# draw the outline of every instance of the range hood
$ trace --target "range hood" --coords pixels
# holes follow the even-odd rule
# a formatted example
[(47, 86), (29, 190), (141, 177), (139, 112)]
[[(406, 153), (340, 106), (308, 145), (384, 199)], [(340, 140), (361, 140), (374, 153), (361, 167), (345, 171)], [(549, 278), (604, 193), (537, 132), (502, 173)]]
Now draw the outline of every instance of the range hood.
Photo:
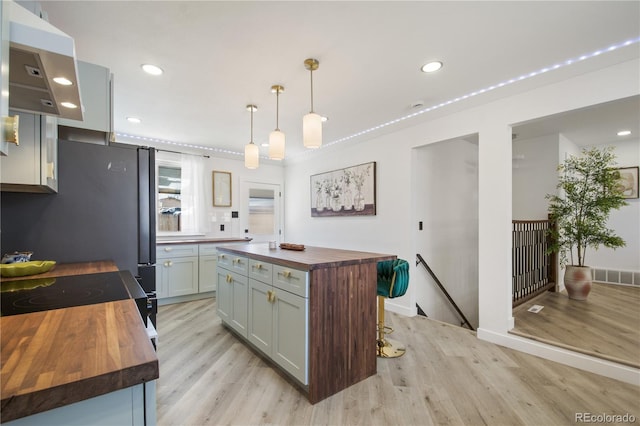
[[(74, 40), (69, 36), (38, 16), (12, 1), (9, 1), (9, 36), (10, 44), (9, 67), (9, 105), (12, 109), (39, 114), (50, 115), (81, 121), (83, 117), (75, 54)], [(62, 77), (67, 80), (67, 85), (58, 84), (54, 80)], [(75, 108), (69, 108), (62, 105), (67, 103), (75, 105)]]

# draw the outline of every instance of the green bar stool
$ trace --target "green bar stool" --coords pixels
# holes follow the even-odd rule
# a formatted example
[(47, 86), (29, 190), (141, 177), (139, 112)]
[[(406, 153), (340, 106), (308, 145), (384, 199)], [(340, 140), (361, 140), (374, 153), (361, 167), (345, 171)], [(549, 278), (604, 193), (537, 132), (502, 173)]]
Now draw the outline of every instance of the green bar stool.
[(402, 259), (397, 259), (386, 261), (378, 262), (377, 267), (377, 293), (378, 297), (377, 354), (380, 357), (398, 357), (403, 355), (406, 350), (405, 346), (401, 343), (391, 339), (384, 337), (394, 331), (391, 327), (385, 326), (384, 321), (384, 307), (385, 299), (399, 297), (405, 294), (408, 287), (409, 277), (409, 265), (407, 261)]

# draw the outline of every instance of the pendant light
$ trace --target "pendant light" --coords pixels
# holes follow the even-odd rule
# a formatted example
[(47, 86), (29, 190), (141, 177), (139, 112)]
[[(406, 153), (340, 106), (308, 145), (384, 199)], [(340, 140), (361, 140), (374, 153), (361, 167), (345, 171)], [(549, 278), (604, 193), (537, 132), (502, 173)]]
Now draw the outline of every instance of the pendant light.
[(279, 94), (284, 91), (284, 87), (280, 85), (273, 85), (271, 88), (272, 93), (276, 93), (276, 126), (275, 130), (270, 133), (269, 138), (269, 158), (275, 160), (280, 160), (284, 159), (285, 147), (285, 135), (279, 128)]
[(305, 68), (310, 71), (311, 79), (311, 111), (303, 117), (303, 143), (305, 147), (314, 149), (320, 147), (322, 143), (322, 117), (313, 111), (313, 71), (318, 69), (319, 65), (319, 61), (310, 57), (304, 61)]
[(258, 146), (254, 144), (253, 139), (253, 112), (257, 110), (257, 106), (253, 105), (247, 105), (246, 108), (250, 112), (251, 116), (250, 126), (251, 130), (250, 137), (250, 142), (245, 147), (245, 167), (249, 169), (254, 169), (258, 168), (259, 164), (259, 150)]

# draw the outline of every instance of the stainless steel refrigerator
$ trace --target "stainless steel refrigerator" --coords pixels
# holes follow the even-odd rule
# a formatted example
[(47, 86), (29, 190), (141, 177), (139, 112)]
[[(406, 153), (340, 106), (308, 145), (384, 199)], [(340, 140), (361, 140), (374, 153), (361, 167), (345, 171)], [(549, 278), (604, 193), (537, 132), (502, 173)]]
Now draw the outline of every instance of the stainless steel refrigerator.
[(149, 294), (152, 313), (150, 317), (155, 326), (155, 314), (157, 310), (155, 299), (156, 226), (155, 191), (155, 149), (122, 144), (100, 145), (94, 143), (58, 140), (58, 175), (59, 181), (58, 194), (2, 193), (0, 201), (1, 215), (1, 247), (3, 253), (18, 251), (34, 251), (33, 260), (54, 260), (60, 263), (106, 260), (113, 260), (121, 270), (128, 269), (138, 278), (144, 290)]

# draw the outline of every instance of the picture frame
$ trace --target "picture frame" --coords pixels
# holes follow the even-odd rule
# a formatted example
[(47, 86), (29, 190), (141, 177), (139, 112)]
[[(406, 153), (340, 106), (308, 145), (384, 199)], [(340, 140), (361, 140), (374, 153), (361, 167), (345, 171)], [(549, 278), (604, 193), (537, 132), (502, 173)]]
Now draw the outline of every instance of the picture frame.
[(230, 172), (213, 170), (212, 175), (212, 182), (213, 204), (214, 207), (231, 207), (232, 203), (231, 191), (232, 187), (232, 183), (231, 179), (232, 175)]
[(623, 194), (623, 198), (628, 199), (639, 199), (639, 166), (634, 167), (627, 167), (617, 168), (616, 171), (618, 174), (618, 184), (622, 190)]
[(376, 215), (376, 162), (369, 162), (310, 176), (310, 185), (311, 217), (357, 216)]

